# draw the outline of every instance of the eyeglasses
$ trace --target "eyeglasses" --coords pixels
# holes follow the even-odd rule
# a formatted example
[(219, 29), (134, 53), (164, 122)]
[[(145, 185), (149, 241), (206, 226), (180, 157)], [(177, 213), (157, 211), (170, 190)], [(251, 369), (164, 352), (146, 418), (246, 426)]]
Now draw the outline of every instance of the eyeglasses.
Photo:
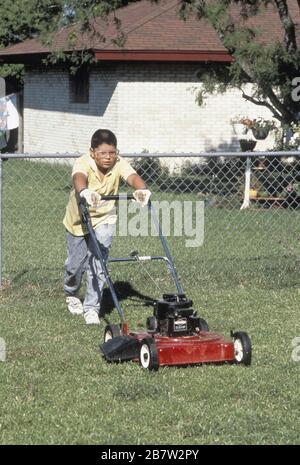
[(101, 159), (103, 159), (109, 156), (111, 158), (116, 156), (118, 152), (119, 151), (113, 150), (115, 151), (94, 151), (95, 156), (96, 156)]

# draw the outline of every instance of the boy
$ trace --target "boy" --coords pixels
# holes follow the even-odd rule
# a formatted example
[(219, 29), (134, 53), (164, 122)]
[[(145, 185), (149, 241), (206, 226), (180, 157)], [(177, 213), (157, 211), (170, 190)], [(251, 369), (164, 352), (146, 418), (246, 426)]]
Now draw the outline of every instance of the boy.
[[(65, 265), (64, 289), (66, 296), (66, 301), (69, 311), (73, 314), (83, 314), (86, 324), (100, 324), (99, 313), (103, 287), (105, 282), (100, 263), (93, 256), (90, 249), (90, 239), (82, 224), (78, 204), (79, 198), (84, 198), (89, 206), (94, 207), (90, 211), (92, 224), (103, 253), (104, 259), (107, 260), (111, 244), (116, 221), (115, 201), (101, 201), (101, 195), (118, 194), (120, 178), (124, 178), (128, 185), (135, 188), (134, 197), (142, 206), (147, 204), (151, 193), (146, 187), (145, 183), (125, 159), (118, 156), (116, 136), (108, 129), (98, 129), (91, 138), (91, 147), (88, 154), (80, 157), (74, 163), (72, 174), (74, 188), (70, 194), (63, 223), (67, 231), (67, 250), (68, 254)], [(83, 306), (78, 296), (84, 270), (87, 274), (87, 282), (86, 291)]]

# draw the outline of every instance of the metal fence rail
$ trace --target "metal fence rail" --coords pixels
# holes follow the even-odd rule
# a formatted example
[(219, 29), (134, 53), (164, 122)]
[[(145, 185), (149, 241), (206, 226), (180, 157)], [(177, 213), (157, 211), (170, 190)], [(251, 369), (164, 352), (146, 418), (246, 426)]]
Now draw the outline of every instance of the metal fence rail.
[[(248, 273), (243, 269), (243, 263), (250, 259), (263, 262), (266, 270), (272, 265), (278, 271), (296, 269), (299, 244), (300, 170), (300, 152), (225, 152), (193, 154), (155, 153), (125, 154), (137, 171), (144, 179), (152, 192), (154, 200), (175, 201), (202, 201), (204, 205), (204, 243), (195, 251), (206, 274), (203, 279), (211, 273), (217, 261), (224, 263), (224, 277), (233, 272)], [(40, 279), (51, 279), (53, 270), (61, 276), (65, 257), (65, 241), (62, 220), (69, 193), (72, 187), (71, 166), (78, 154), (1, 154), (0, 169), (0, 280), (2, 284), (30, 282), (38, 283)], [(187, 263), (182, 263), (180, 272), (184, 274)], [(184, 247), (184, 237), (180, 245)], [(122, 185), (122, 192), (127, 191)]]

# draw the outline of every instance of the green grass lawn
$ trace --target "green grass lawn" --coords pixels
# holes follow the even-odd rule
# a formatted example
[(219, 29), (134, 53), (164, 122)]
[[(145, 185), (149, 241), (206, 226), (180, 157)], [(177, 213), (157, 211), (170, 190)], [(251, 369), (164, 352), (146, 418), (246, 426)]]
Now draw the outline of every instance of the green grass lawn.
[[(295, 444), (299, 444), (299, 373), (300, 363), (292, 360), (292, 340), (300, 335), (299, 213), (283, 209), (243, 211), (210, 207), (205, 207), (205, 233), (203, 246), (196, 248), (186, 248), (184, 237), (169, 237), (168, 241), (183, 287), (201, 316), (207, 320), (211, 329), (229, 336), (230, 330), (243, 330), (249, 332), (253, 345), (253, 361), (251, 367), (224, 365), (206, 365), (183, 368), (165, 367), (154, 373), (142, 370), (137, 363), (108, 364), (100, 357), (98, 347), (103, 338), (104, 322), (101, 327), (86, 327), (82, 317), (75, 317), (67, 313), (62, 289), (65, 248), (64, 230), (61, 223), (68, 195), (70, 168), (10, 160), (4, 164), (4, 285), (0, 295), (0, 337), (6, 340), (7, 361), (0, 363), (0, 444)], [(110, 265), (113, 278), (119, 283), (130, 282), (135, 290), (121, 301), (131, 329), (143, 328), (152, 309), (143, 305), (143, 296), (158, 298), (161, 293), (172, 289), (172, 284), (163, 264), (150, 263), (146, 269), (137, 264)], [(115, 237), (111, 256), (125, 256), (136, 248), (141, 254), (162, 253), (156, 238)], [(154, 193), (154, 198), (197, 200), (197, 196)], [(108, 307), (107, 320), (118, 323), (117, 312)]]

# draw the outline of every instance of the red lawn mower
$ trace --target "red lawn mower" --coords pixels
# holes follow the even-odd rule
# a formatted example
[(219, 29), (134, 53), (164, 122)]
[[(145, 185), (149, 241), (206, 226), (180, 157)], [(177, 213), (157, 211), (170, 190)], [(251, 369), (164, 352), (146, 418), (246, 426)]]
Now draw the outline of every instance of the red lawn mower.
[[(193, 302), (187, 298), (179, 281), (171, 255), (152, 204), (149, 200), (148, 207), (155, 225), (166, 256), (141, 256), (136, 252), (125, 258), (110, 258), (108, 262), (127, 262), (153, 260), (162, 260), (166, 263), (175, 283), (177, 293), (171, 294), (163, 294), (162, 298), (153, 302), (153, 314), (146, 319), (146, 330), (135, 332), (129, 331), (122, 309), (91, 223), (89, 211), (85, 203), (81, 201), (79, 205), (83, 222), (87, 228), (93, 244), (93, 253), (100, 263), (115, 306), (121, 320), (120, 325), (110, 324), (105, 327), (104, 341), (100, 346), (100, 351), (107, 362), (139, 361), (142, 368), (156, 371), (161, 366), (178, 366), (207, 363), (216, 363), (225, 362), (250, 365), (252, 350), (250, 338), (246, 333), (241, 331), (232, 333), (230, 339), (216, 333), (210, 332), (207, 322), (203, 318), (199, 317), (193, 307)], [(134, 196), (126, 195), (112, 195), (108, 196), (102, 196), (102, 200), (131, 200)]]

